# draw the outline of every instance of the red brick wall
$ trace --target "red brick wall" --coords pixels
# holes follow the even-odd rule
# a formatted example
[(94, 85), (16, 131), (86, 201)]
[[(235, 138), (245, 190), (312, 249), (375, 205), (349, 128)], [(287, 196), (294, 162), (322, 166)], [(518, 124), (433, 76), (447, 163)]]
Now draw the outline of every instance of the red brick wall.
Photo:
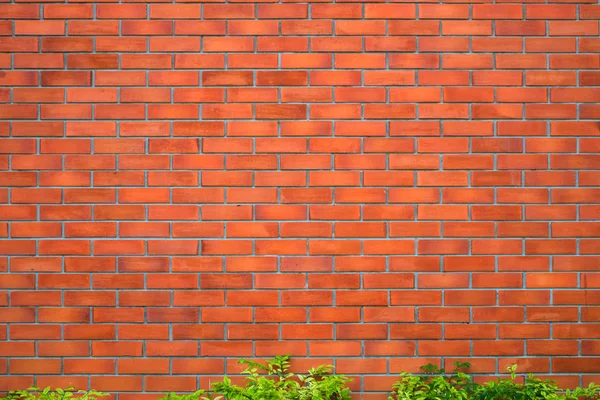
[(236, 373), (235, 358), (292, 353), (306, 365), (333, 361), (339, 372), (356, 376), (356, 391), (379, 392), (389, 389), (395, 373), (432, 361), (471, 360), (477, 372), (501, 372), (508, 363), (519, 361), (522, 371), (558, 376), (568, 386), (600, 379), (600, 297), (600, 71), (599, 6), (592, 1), (511, 2), (383, 3), (140, 3), (93, 2), (0, 4), (0, 137), (0, 390), (36, 384), (73, 385), (125, 393), (204, 388), (211, 374)]

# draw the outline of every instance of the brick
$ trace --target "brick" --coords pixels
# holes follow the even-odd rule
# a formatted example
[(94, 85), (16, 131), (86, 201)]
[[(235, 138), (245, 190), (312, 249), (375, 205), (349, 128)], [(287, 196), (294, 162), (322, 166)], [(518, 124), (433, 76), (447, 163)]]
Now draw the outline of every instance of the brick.
[(114, 49), (123, 52), (132, 52), (141, 51), (145, 50), (146, 46), (146, 38), (116, 37), (97, 37), (96, 46), (99, 51), (108, 51)]
[(327, 19), (331, 18), (348, 19), (354, 19), (361, 18), (362, 14), (361, 7), (357, 4), (317, 4), (312, 7), (312, 17), (314, 18), (321, 19), (325, 18)]
[(39, 9), (32, 4), (3, 4), (0, 8), (5, 19), (36, 19), (40, 17)]
[(121, 25), (121, 31), (123, 35), (168, 35), (172, 33), (172, 23), (169, 21), (156, 21), (152, 20), (148, 21), (138, 20), (124, 20)]
[(254, 51), (254, 43), (251, 38), (245, 37), (208, 37), (203, 39), (203, 47), (206, 52), (220, 52), (228, 50), (230, 51), (245, 52)]
[[(429, 52), (434, 51), (457, 51), (455, 52), (467, 51), (469, 46), (469, 42), (468, 38), (462, 38), (458, 37), (454, 38), (441, 38), (423, 37), (419, 43), (419, 51)], [(474, 37), (473, 42), (477, 43), (479, 42), (474, 42), (478, 39)], [(476, 49), (473, 44), (474, 50)]]
[(65, 35), (65, 21), (20, 21), (16, 20), (15, 23), (15, 33), (18, 35)]

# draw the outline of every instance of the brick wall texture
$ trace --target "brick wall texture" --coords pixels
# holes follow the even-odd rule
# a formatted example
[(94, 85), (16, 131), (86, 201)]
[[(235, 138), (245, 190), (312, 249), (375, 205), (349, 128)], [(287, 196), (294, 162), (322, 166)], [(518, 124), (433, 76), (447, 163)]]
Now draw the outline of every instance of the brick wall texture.
[(327, 2), (225, 2), (47, 1), (18, 1), (0, 6), (0, 389), (49, 384), (107, 390), (127, 400), (167, 390), (188, 391), (205, 386), (217, 375), (238, 373), (237, 358), (293, 354), (298, 369), (326, 362), (356, 379), (352, 387), (370, 399), (384, 399), (396, 373), (430, 362), (472, 361), (474, 372), (497, 373), (516, 360), (521, 371), (556, 377), (566, 386), (600, 381), (600, 7), (596, 1), (507, 1)]

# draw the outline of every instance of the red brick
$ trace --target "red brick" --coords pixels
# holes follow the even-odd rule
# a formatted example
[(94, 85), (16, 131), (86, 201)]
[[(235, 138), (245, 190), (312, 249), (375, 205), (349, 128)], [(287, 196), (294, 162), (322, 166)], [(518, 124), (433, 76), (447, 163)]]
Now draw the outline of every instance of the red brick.
[(36, 19), (40, 17), (39, 8), (34, 6), (33, 4), (3, 4), (0, 8), (2, 12), (3, 18), (10, 19)]

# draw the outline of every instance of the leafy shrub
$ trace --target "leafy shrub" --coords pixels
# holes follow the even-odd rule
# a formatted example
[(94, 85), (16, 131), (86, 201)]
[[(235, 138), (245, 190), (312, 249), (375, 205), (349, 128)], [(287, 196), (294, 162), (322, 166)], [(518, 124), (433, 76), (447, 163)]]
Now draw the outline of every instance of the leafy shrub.
[(212, 392), (220, 394), (214, 398), (209, 392), (199, 391), (189, 395), (178, 395), (174, 393), (170, 393), (158, 400), (221, 400), (225, 398), (229, 400), (350, 400), (350, 391), (347, 385), (351, 380), (342, 375), (332, 375), (332, 366), (324, 365), (310, 369), (307, 374), (299, 375), (289, 372), (289, 356), (280, 356), (263, 364), (243, 359), (238, 362), (248, 367), (241, 373), (246, 375), (246, 386), (239, 386), (232, 383), (231, 379), (225, 376), (221, 382), (217, 382), (212, 385)]
[(467, 363), (455, 363), (456, 367), (451, 375), (446, 375), (443, 369), (431, 364), (421, 367), (425, 375), (414, 375), (406, 373), (400, 373), (401, 379), (393, 385), (393, 391), (388, 400), (462, 400), (471, 398), (475, 385), (469, 375), (460, 371), (461, 368), (471, 366)]
[(76, 390), (72, 387), (64, 389), (58, 388), (52, 390), (49, 386), (42, 390), (36, 387), (32, 387), (25, 390), (16, 390), (8, 392), (7, 396), (0, 399), (5, 400), (65, 400), (74, 397), (83, 400), (97, 400), (98, 398), (107, 396), (110, 394), (92, 390), (88, 391)]
[(600, 399), (600, 388), (592, 383), (586, 388), (577, 388), (573, 390), (563, 390), (559, 388), (555, 381), (536, 378), (531, 374), (527, 377), (522, 384), (515, 381), (517, 365), (507, 366), (510, 377), (488, 382), (484, 385), (479, 386), (475, 394), (475, 400), (534, 400), (538, 399), (551, 400), (579, 400), (583, 399), (592, 400)]
[(521, 384), (516, 379), (516, 365), (508, 366), (506, 371), (511, 374), (509, 378), (501, 378), (481, 384), (475, 383), (471, 376), (461, 371), (461, 369), (470, 367), (470, 363), (462, 363), (456, 362), (453, 372), (449, 374), (435, 365), (429, 364), (421, 368), (425, 375), (413, 375), (405, 373), (400, 374), (401, 379), (393, 385), (393, 392), (389, 395), (389, 400), (600, 400), (600, 388), (592, 383), (586, 388), (577, 388), (573, 390), (561, 390), (554, 381), (535, 378), (531, 373)]

